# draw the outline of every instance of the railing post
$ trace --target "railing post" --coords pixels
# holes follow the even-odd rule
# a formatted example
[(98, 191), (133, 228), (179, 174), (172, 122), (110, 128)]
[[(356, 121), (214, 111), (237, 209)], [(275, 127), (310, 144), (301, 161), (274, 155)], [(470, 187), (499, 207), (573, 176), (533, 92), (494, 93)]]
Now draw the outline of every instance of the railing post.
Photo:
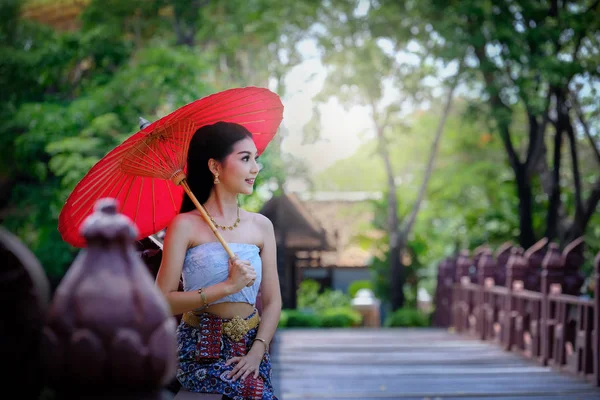
[(137, 234), (135, 226), (127, 217), (118, 213), (116, 201), (112, 199), (101, 199), (96, 204), (94, 213), (84, 221), (82, 232), (88, 244), (79, 254), (58, 287), (50, 307), (44, 329), (42, 350), (47, 384), (61, 398), (89, 399), (134, 397), (141, 400), (161, 398), (163, 387), (174, 378), (177, 363), (176, 352), (175, 322), (165, 298), (158, 290), (145, 265), (135, 251), (133, 241)]
[(449, 257), (441, 261), (438, 267), (438, 272), (435, 299), (434, 325), (440, 327), (449, 327), (451, 324), (452, 300), (452, 296), (455, 274), (455, 260)]
[[(489, 306), (486, 301), (486, 288), (490, 286), (493, 287), (497, 264), (490, 249), (486, 248), (482, 252), (478, 265), (479, 299), (478, 297), (476, 308), (477, 306), (478, 312), (477, 317), (478, 333), (481, 340), (485, 340), (488, 333), (486, 327), (486, 313), (490, 307)], [(491, 308), (493, 309), (493, 304)]]
[(511, 251), (511, 255), (507, 263), (506, 281), (506, 285), (508, 292), (502, 319), (504, 335), (504, 349), (510, 351), (516, 342), (515, 337), (515, 325), (516, 311), (513, 311), (513, 292), (515, 289), (515, 282), (519, 281), (523, 284), (528, 269), (528, 265), (527, 261), (523, 255), (523, 249), (519, 247), (514, 247)]
[(562, 286), (564, 275), (564, 265), (563, 258), (556, 243), (550, 243), (546, 254), (542, 263), (541, 284), (542, 302), (541, 306), (540, 337), (541, 348), (540, 363), (543, 365), (547, 365), (549, 358), (553, 355), (551, 354), (553, 335), (554, 323), (551, 319), (551, 312), (549, 296), (551, 285), (558, 284)]
[(468, 327), (468, 317), (469, 311), (468, 296), (463, 288), (463, 278), (469, 279), (469, 270), (472, 264), (472, 261), (469, 255), (469, 251), (463, 248), (459, 253), (456, 263), (455, 287), (453, 294), (453, 314), (452, 323), (457, 332), (463, 332), (466, 327)]
[(514, 248), (514, 244), (510, 241), (505, 243), (497, 249), (495, 255), (496, 261), (498, 266), (495, 273), (495, 286), (504, 286), (506, 281), (507, 267), (508, 261), (511, 255)]
[(580, 237), (569, 244), (565, 247), (562, 253), (565, 261), (564, 270), (564, 285), (562, 293), (572, 295), (579, 296), (581, 293), (581, 288), (585, 280), (579, 268), (585, 263), (585, 254), (584, 256), (585, 245), (584, 238)]

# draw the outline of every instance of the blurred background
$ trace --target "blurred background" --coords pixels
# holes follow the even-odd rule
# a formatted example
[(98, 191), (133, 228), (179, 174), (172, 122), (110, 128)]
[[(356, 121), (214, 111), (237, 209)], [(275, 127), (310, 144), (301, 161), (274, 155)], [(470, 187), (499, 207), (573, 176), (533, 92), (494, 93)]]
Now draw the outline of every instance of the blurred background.
[[(79, 251), (62, 241), (57, 229), (58, 215), (71, 189), (101, 157), (139, 129), (138, 116), (153, 121), (194, 100), (223, 89), (242, 86), (266, 86), (281, 96), (286, 110), (278, 136), (260, 159), (263, 166), (254, 195), (240, 200), (245, 208), (269, 215), (278, 230), (279, 264), (285, 309), (281, 325), (306, 326), (349, 326), (358, 324), (349, 304), (360, 288), (369, 288), (380, 301), (385, 325), (428, 326), (439, 262), (463, 249), (496, 248), (508, 241), (526, 250), (543, 238), (563, 248), (581, 236), (586, 241), (581, 296), (589, 296), (594, 255), (600, 250), (600, 100), (600, 10), (598, 1), (408, 1), (298, 0), (291, 2), (271, 0), (3, 0), (0, 4), (0, 221), (36, 254), (55, 288)], [(395, 319), (385, 318), (394, 310), (402, 310)]]

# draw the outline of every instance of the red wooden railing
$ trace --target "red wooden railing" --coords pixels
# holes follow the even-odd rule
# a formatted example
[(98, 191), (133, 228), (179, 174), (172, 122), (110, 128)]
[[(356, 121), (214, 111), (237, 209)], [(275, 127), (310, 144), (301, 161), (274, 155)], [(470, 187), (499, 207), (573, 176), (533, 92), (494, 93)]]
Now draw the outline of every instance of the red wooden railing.
[(600, 252), (595, 261), (595, 269), (590, 287), (594, 287), (595, 295), (592, 299), (580, 294), (584, 280), (579, 270), (584, 261), (584, 242), (579, 238), (560, 252), (557, 245), (544, 239), (526, 251), (510, 244), (503, 245), (494, 255), (490, 247), (480, 247), (472, 253), (463, 249), (456, 258), (450, 257), (439, 263), (435, 302), (434, 325), (444, 327), (451, 327), (459, 334), (495, 343), (507, 350), (518, 353), (537, 362), (591, 381), (595, 386), (600, 386), (600, 346), (599, 342), (600, 320)]

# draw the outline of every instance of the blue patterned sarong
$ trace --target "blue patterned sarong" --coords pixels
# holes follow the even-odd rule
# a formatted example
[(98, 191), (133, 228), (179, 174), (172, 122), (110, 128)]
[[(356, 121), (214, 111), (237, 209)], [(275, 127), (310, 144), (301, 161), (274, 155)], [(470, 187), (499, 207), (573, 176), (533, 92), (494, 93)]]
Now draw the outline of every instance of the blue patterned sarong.
[[(204, 313), (199, 315), (202, 326), (196, 327), (189, 325), (182, 320), (177, 329), (178, 351), (179, 364), (176, 376), (182, 387), (191, 392), (204, 393), (223, 394), (234, 400), (278, 400), (273, 391), (271, 377), (271, 364), (270, 355), (266, 352), (259, 367), (259, 375), (256, 379), (253, 374), (242, 380), (233, 381), (227, 378), (227, 375), (236, 365), (225, 365), (226, 361), (231, 358), (245, 355), (249, 350), (256, 335), (258, 327), (249, 330), (245, 336), (236, 343), (229, 336), (220, 333), (220, 329), (212, 329), (229, 320), (219, 318), (215, 314)], [(244, 319), (249, 320), (257, 311), (252, 314)]]

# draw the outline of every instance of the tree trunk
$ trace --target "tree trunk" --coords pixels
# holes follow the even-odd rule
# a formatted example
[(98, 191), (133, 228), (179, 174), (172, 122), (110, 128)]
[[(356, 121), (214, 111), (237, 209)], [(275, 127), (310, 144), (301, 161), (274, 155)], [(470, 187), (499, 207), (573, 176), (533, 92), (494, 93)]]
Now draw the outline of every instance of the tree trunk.
[(575, 215), (573, 222), (570, 227), (567, 235), (565, 239), (565, 244), (570, 242), (584, 235), (586, 229), (589, 222), (595, 211), (600, 200), (600, 178), (598, 178), (595, 183), (589, 196), (586, 201), (582, 212)]
[[(565, 245), (584, 235), (586, 228), (600, 201), (600, 178), (597, 179), (588, 198), (584, 203), (581, 193), (581, 182), (578, 166), (578, 159), (575, 136), (572, 124), (569, 118), (567, 128), (567, 134), (570, 142), (571, 156), (573, 163), (573, 168), (576, 199), (576, 212), (572, 223), (567, 232), (563, 241)], [(600, 162), (600, 151), (592, 135), (583, 113), (575, 95), (571, 95), (570, 98), (579, 121), (584, 131), (598, 162)]]
[(404, 304), (404, 292), (403, 294), (404, 278), (403, 267), (400, 261), (400, 250), (399, 231), (397, 191), (394, 172), (392, 166), (387, 143), (384, 134), (384, 128), (381, 124), (377, 122), (376, 110), (374, 104), (372, 106), (373, 114), (373, 118), (375, 122), (378, 141), (378, 151), (383, 160), (387, 178), (388, 202), (387, 217), (387, 226), (389, 234), (389, 257), (391, 297), (391, 305), (393, 310), (401, 308)]
[(532, 189), (528, 178), (526, 169), (524, 165), (521, 165), (514, 169), (517, 186), (517, 190), (519, 199), (519, 216), (520, 226), (519, 243), (522, 248), (526, 249), (532, 246), (536, 241), (533, 229), (532, 210)]
[(560, 170), (561, 160), (562, 138), (563, 126), (560, 120), (557, 125), (554, 140), (553, 168), (552, 173), (550, 194), (549, 199), (549, 203), (547, 211), (546, 226), (546, 238), (550, 241), (554, 240), (558, 235), (559, 217), (559, 209), (561, 204), (560, 193)]

